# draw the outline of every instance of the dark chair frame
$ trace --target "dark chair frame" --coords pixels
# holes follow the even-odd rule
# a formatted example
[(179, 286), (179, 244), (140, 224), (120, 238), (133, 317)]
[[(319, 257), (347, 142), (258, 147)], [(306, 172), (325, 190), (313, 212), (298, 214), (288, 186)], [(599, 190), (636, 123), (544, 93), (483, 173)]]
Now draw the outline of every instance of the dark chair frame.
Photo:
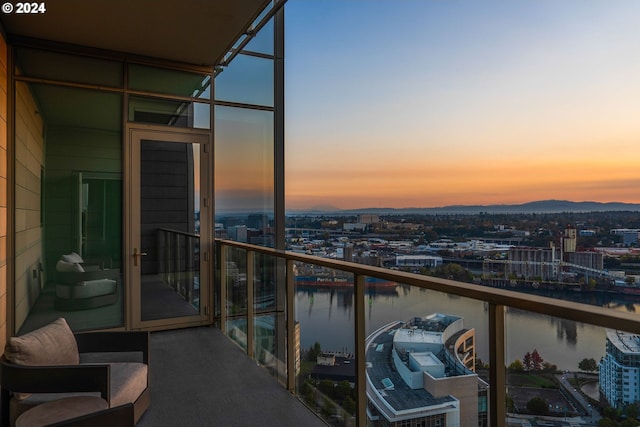
[(135, 427), (134, 414), (134, 405), (130, 403), (118, 407), (110, 408), (71, 419), (49, 424), (42, 427), (129, 427)]
[[(10, 427), (9, 404), (12, 392), (39, 393), (99, 392), (101, 396), (110, 404), (110, 367), (108, 363), (100, 364), (93, 363), (89, 364), (49, 366), (27, 366), (11, 363), (3, 355), (0, 359), (0, 406), (2, 414), (0, 420), (0, 427)], [(95, 353), (140, 352), (142, 357), (141, 362), (149, 365), (149, 333), (139, 331), (95, 332), (74, 333), (79, 353)], [(147, 371), (147, 387), (133, 404), (134, 418), (135, 424), (150, 405), (149, 378), (149, 371)]]

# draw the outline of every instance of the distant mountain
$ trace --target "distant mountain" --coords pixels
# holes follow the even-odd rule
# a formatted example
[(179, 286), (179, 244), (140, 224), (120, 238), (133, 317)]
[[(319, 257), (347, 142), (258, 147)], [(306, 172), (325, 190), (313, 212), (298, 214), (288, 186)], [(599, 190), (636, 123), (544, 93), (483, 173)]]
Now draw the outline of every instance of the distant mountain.
[(295, 214), (302, 213), (300, 214), (319, 213), (327, 213), (342, 212), (341, 209), (332, 205), (316, 205), (308, 208), (300, 209), (293, 209), (289, 210), (288, 214)]
[(457, 205), (429, 208), (372, 208), (341, 210), (337, 210), (332, 206), (328, 209), (308, 209), (296, 211), (297, 214), (306, 213), (312, 214), (353, 215), (361, 213), (373, 213), (390, 215), (395, 214), (465, 214), (469, 215), (483, 213), (498, 214), (549, 213), (556, 213), (571, 212), (578, 213), (624, 211), (640, 211), (640, 204), (613, 202), (605, 203), (589, 201), (577, 202), (562, 200), (545, 200), (511, 205), (506, 204), (492, 205)]

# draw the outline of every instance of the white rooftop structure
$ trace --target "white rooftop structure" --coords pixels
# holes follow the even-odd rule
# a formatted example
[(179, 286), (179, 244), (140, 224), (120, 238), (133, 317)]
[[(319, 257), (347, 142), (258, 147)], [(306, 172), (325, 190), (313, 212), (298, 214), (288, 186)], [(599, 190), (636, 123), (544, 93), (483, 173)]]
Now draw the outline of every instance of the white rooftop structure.
[(640, 355), (640, 336), (638, 335), (616, 330), (607, 329), (606, 333), (607, 335), (607, 339), (614, 345), (622, 352), (628, 354), (635, 354)]

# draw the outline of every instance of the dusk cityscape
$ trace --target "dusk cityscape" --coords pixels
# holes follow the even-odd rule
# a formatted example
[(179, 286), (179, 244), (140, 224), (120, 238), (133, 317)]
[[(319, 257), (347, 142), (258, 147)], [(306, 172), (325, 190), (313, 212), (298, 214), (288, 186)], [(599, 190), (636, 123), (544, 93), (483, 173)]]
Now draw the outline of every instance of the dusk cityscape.
[(0, 11), (0, 346), (0, 427), (36, 425), (151, 427), (177, 426), (382, 427), (640, 427), (640, 0), (57, 0), (30, 2), (7, 0)]
[[(606, 209), (607, 205), (548, 201), (529, 204), (524, 208), (518, 205), (471, 207), (457, 206), (434, 209), (376, 209), (340, 211), (301, 211), (287, 216), (287, 249), (297, 253), (385, 268), (587, 304), (633, 313), (640, 309), (640, 210), (634, 205), (627, 205), (631, 210), (578, 212), (581, 208)], [(640, 389), (629, 388), (625, 397), (617, 393), (616, 369), (635, 371), (634, 362), (620, 359), (614, 349), (635, 347), (635, 337), (576, 323), (512, 310), (507, 312), (508, 336), (507, 361), (509, 365), (509, 410), (515, 417), (511, 425), (524, 425), (539, 413), (559, 427), (569, 417), (575, 425), (601, 425), (620, 416), (608, 409), (626, 400), (625, 411), (633, 404), (635, 395)], [(301, 264), (295, 269), (296, 297), (302, 349), (312, 349), (321, 343), (326, 358), (311, 373), (312, 378), (337, 381), (353, 374), (346, 367), (354, 353), (353, 336), (339, 330), (350, 323), (355, 304), (353, 276), (327, 268)], [(473, 362), (465, 369), (477, 376), (485, 391), (474, 398), (486, 398), (487, 380), (484, 364), (488, 357), (482, 308), (469, 301), (449, 299), (436, 293), (424, 294), (401, 283), (367, 281), (367, 330), (373, 332), (386, 324), (393, 331), (415, 316), (458, 316), (473, 336)], [(235, 240), (264, 242), (268, 217), (254, 214), (247, 217), (254, 227), (244, 226), (238, 216), (228, 216), (218, 226), (220, 232)], [(544, 399), (550, 406), (537, 412), (526, 406), (537, 398)], [(481, 425), (486, 421), (486, 414), (480, 413), (466, 421)], [(533, 350), (539, 359), (536, 369), (528, 360)], [(415, 407), (428, 404), (416, 396)], [(561, 210), (571, 205), (576, 212)], [(522, 209), (536, 210), (526, 214)]]
[[(640, 122), (631, 117), (640, 108), (638, 78), (640, 36), (633, 19), (639, 4), (615, 2), (394, 2), (325, 2), (289, 2), (287, 55), (286, 248), (293, 252), (586, 304), (632, 313), (640, 309), (640, 202), (636, 161), (640, 156)], [(640, 399), (640, 378), (633, 362), (640, 352), (620, 356), (617, 349), (633, 348), (638, 337), (511, 309), (507, 313), (507, 409), (510, 426), (551, 425), (633, 425), (635, 402)], [(296, 298), (302, 350), (318, 344), (336, 359), (319, 361), (309, 376), (339, 381), (345, 366), (339, 361), (355, 352), (353, 335), (342, 331), (351, 327), (355, 306), (352, 275), (301, 263), (296, 270)], [(375, 335), (386, 328), (399, 336), (414, 318), (458, 316), (473, 333), (474, 375), (478, 375), (478, 394), (460, 407), (482, 407), (486, 394), (487, 331), (482, 306), (418, 291), (414, 286), (367, 280), (367, 332)], [(485, 425), (487, 414), (481, 410), (471, 417), (461, 408), (457, 424), (446, 418), (419, 416), (406, 424), (383, 410), (385, 396), (368, 392), (368, 398), (377, 402), (369, 417), (374, 425)], [(265, 232), (236, 223), (227, 228), (224, 214), (216, 220), (233, 240), (264, 242)], [(445, 404), (404, 395), (416, 411)], [(533, 350), (540, 359), (535, 369), (526, 361)], [(385, 373), (371, 373), (384, 381)]]

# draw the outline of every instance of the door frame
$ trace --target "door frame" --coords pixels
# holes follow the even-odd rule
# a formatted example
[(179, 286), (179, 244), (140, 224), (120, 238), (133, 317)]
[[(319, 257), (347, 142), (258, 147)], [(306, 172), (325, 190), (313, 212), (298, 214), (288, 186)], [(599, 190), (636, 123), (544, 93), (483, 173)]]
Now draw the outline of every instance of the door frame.
[[(213, 202), (212, 191), (213, 161), (212, 134), (210, 130), (174, 128), (128, 124), (125, 129), (126, 139), (124, 178), (124, 232), (123, 264), (125, 268), (125, 323), (128, 330), (163, 330), (212, 324), (213, 319), (213, 256), (212, 252), (213, 234)], [(141, 140), (152, 140), (183, 143), (201, 143), (200, 172), (200, 258), (200, 315), (184, 317), (178, 317), (143, 321), (141, 317), (141, 294), (140, 267), (134, 265), (133, 249), (140, 246), (140, 204), (139, 200), (140, 190), (140, 146)]]

